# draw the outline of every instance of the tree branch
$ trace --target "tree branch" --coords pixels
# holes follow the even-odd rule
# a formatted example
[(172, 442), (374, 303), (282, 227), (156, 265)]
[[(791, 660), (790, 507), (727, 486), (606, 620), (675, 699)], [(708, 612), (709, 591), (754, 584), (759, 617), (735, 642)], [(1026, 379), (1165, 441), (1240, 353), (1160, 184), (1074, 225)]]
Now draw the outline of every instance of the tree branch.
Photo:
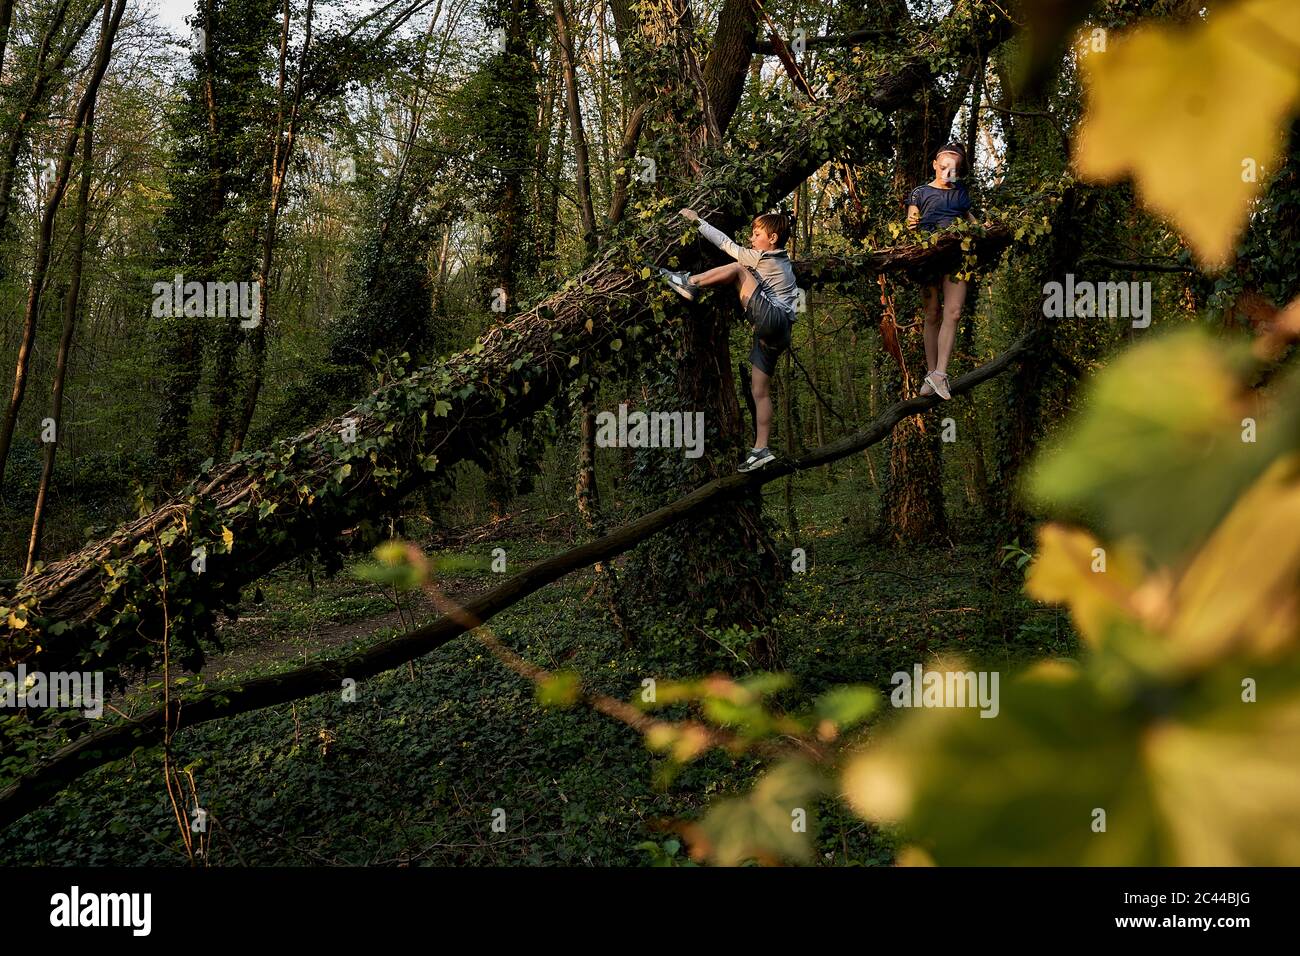
[[(805, 38), (805, 48), (810, 49), (853, 46), (874, 38), (896, 34), (897, 30), (890, 28), (871, 28), (842, 33)], [(780, 55), (776, 45), (772, 40), (756, 40), (752, 47), (754, 53), (765, 56)]]

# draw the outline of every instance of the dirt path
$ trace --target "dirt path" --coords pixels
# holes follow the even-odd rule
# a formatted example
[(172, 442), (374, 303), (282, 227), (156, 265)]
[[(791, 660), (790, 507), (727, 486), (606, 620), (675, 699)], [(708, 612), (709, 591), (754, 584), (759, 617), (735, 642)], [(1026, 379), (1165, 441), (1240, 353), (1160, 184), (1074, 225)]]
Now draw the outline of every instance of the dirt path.
[[(271, 634), (228, 651), (210, 654), (199, 673), (203, 681), (209, 683), (233, 680), (265, 666), (286, 663), (300, 664), (336, 648), (348, 646), (385, 629), (410, 630), (439, 616), (431, 599), (422, 593), (414, 592), (403, 596), (403, 607), (352, 621), (323, 625), (304, 634)], [(164, 673), (160, 667), (130, 681), (124, 691), (109, 695), (108, 704), (120, 708), (133, 696), (136, 709), (147, 699), (160, 695), (147, 693), (148, 685), (161, 682)], [(485, 581), (468, 578), (446, 580), (445, 585), (449, 597), (457, 601), (467, 601), (487, 589)], [(258, 623), (266, 618), (249, 615), (232, 622), (218, 621), (218, 632)], [(172, 674), (174, 679), (182, 674)]]

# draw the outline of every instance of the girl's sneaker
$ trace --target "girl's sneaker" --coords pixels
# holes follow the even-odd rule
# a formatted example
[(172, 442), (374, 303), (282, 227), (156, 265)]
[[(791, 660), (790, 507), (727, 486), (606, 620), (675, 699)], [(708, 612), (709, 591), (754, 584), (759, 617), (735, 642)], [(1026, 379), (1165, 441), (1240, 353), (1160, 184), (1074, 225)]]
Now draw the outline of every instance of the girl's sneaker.
[(932, 372), (927, 372), (922, 384), (917, 395), (924, 396), (935, 394), (935, 390), (928, 380)]
[(676, 272), (660, 267), (656, 267), (659, 273), (678, 294), (689, 301), (694, 301), (699, 293), (700, 287), (690, 282), (688, 272)]
[(930, 373), (925, 377), (925, 381), (941, 399), (947, 400), (951, 399), (951, 394), (948, 387), (949, 383), (947, 374), (943, 372), (935, 371)]

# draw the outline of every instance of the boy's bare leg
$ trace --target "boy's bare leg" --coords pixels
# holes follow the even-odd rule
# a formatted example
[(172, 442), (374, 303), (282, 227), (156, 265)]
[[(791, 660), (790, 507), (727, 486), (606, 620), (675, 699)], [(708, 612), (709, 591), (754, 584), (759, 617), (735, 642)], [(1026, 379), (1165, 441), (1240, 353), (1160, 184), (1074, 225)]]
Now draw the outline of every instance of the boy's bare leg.
[(937, 357), (935, 369), (946, 374), (947, 367), (954, 344), (956, 331), (966, 296), (968, 283), (945, 276), (943, 283), (943, 317), (937, 338)]
[(751, 391), (755, 403), (756, 435), (755, 448), (766, 448), (769, 440), (770, 425), (773, 412), (773, 407), (769, 392), (770, 376), (756, 367), (751, 365)]
[(696, 285), (705, 287), (727, 285), (737, 285), (742, 305), (747, 304), (753, 291), (758, 285), (752, 273), (739, 263), (734, 262), (700, 273), (691, 275), (688, 280)]
[(923, 330), (923, 339), (927, 365), (926, 369), (927, 373), (937, 368), (938, 344), (940, 325), (939, 284), (925, 285), (922, 291), (922, 298), (924, 319)]

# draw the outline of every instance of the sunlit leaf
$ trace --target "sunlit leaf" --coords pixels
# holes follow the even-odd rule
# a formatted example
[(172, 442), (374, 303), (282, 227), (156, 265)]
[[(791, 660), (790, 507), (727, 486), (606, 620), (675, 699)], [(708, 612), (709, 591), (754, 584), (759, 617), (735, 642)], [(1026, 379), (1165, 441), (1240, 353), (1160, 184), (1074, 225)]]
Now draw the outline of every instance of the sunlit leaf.
[(390, 540), (376, 547), (373, 553), (376, 561), (361, 563), (353, 566), (352, 571), (357, 578), (374, 583), (393, 586), (400, 590), (409, 590), (422, 586), (427, 574), (427, 566), (417, 554), (413, 554), (405, 542)]
[(1245, 493), (1180, 578), (1174, 597), (1177, 614), (1170, 627), (1170, 638), (1183, 662), (1199, 664), (1239, 649), (1258, 654), (1272, 653), (1297, 639), (1297, 584), (1300, 580), (1300, 455), (1293, 454), (1275, 463), (1256, 484)]
[(1300, 5), (1293, 0), (1242, 0), (1238, 3), (1213, 5), (1204, 20), (1188, 25), (1147, 24), (1121, 37), (1111, 37), (1104, 52), (1090, 52), (1081, 59), (1088, 104), (1077, 141), (1074, 163), (1083, 178), (1110, 183), (1131, 174), (1145, 203), (1174, 222), (1205, 264), (1224, 265), (1247, 218), (1250, 203), (1279, 159), (1286, 122), (1300, 95)]
[(1038, 529), (1039, 553), (1026, 578), (1026, 592), (1037, 599), (1049, 603), (1068, 603), (1073, 620), (1081, 635), (1094, 644), (1098, 644), (1111, 623), (1118, 618), (1137, 616), (1132, 594), (1142, 582), (1143, 574), (1139, 558), (1129, 549), (1104, 549), (1092, 535), (1083, 530), (1067, 528), (1057, 524), (1047, 524)]
[(850, 728), (869, 717), (878, 709), (880, 702), (880, 694), (873, 688), (862, 686), (847, 686), (836, 688), (821, 695), (815, 702), (814, 709), (818, 719), (829, 721), (842, 729)]
[[(1172, 835), (1178, 864), (1192, 866), (1293, 865), (1300, 859), (1300, 701), (1300, 668), (1293, 657), (1284, 668), (1267, 669), (1226, 664), (1210, 680), (1202, 681), (1184, 708), (1185, 720), (1171, 720), (1151, 727), (1144, 737), (1144, 751), (1162, 821)], [(1248, 676), (1257, 683), (1258, 702), (1242, 700), (1242, 680)]]
[(577, 701), (581, 687), (580, 677), (577, 673), (570, 671), (561, 671), (549, 675), (547, 678), (538, 683), (536, 692), (538, 701), (542, 706), (566, 708), (571, 706)]

